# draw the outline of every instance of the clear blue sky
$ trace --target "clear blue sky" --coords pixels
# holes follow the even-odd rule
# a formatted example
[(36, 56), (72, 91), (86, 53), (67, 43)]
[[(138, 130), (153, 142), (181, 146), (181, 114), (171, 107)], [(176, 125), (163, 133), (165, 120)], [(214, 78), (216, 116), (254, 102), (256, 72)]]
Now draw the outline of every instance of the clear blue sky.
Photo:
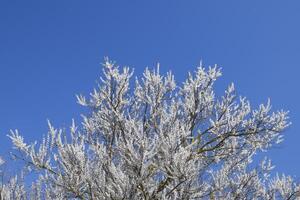
[(100, 65), (104, 56), (108, 56), (122, 65), (128, 65), (135, 68), (139, 75), (145, 66), (153, 66), (159, 61), (163, 71), (172, 70), (181, 82), (188, 71), (192, 71), (202, 58), (205, 65), (219, 64), (223, 69), (224, 76), (217, 82), (217, 91), (223, 90), (229, 82), (234, 82), (239, 93), (250, 100), (254, 106), (270, 97), (274, 108), (290, 110), (292, 125), (286, 132), (285, 141), (280, 147), (271, 151), (270, 155), (274, 162), (277, 171), (295, 175), (300, 179), (300, 122), (300, 96), (299, 92), (300, 80), (300, 1), (242, 1), (238, 0), (234, 1), (193, 0), (187, 1), (143, 1), (139, 0), (129, 1), (100, 1), (59, 0), (43, 1), (32, 1), (0, 0), (0, 138), (0, 154), (9, 152), (10, 142), (6, 136), (10, 129), (18, 128), (23, 135), (30, 141), (41, 138), (47, 131), (46, 119), (50, 119), (55, 126), (69, 126), (72, 118), (79, 119), (79, 114), (84, 111), (76, 104), (75, 95), (79, 93), (88, 94), (93, 87), (100, 73)]

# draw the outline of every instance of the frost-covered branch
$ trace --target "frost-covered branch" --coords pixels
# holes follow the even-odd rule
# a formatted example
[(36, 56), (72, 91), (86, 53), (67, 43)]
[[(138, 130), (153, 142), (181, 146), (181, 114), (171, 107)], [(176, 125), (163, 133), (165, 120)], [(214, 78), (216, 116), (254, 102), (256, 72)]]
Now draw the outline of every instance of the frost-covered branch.
[[(255, 154), (266, 150), (282, 141), (282, 131), (289, 126), (288, 113), (284, 111), (272, 112), (270, 102), (261, 105), (256, 109), (252, 109), (246, 98), (237, 96), (233, 83), (229, 86), (222, 97), (216, 97), (213, 86), (222, 73), (217, 66), (206, 69), (202, 66), (198, 67), (194, 73), (189, 73), (185, 82), (178, 86), (171, 71), (165, 76), (159, 73), (159, 65), (156, 70), (145, 69), (142, 79), (136, 78), (135, 84), (131, 84), (132, 71), (127, 67), (121, 69), (106, 58), (103, 67), (103, 75), (97, 88), (91, 93), (89, 98), (80, 95), (76, 96), (80, 105), (89, 108), (90, 112), (84, 116), (80, 126), (73, 121), (69, 131), (62, 129), (55, 129), (49, 122), (49, 132), (40, 143), (27, 144), (17, 131), (11, 131), (10, 137), (16, 150), (15, 156), (25, 162), (29, 169), (37, 173), (38, 177), (26, 198), (42, 199), (167, 199), (299, 199), (299, 186), (288, 176), (269, 176), (273, 167), (269, 161), (263, 160), (260, 166), (254, 167), (251, 163)], [(16, 187), (17, 179), (13, 179), (1, 191), (3, 195), (10, 194), (6, 188), (15, 188), (23, 194), (23, 186)]]

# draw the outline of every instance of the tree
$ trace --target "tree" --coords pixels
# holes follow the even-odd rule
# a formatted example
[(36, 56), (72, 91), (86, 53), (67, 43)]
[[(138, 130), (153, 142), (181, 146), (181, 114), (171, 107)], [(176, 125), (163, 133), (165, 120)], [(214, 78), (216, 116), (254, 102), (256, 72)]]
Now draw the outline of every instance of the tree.
[(159, 73), (159, 67), (152, 71), (146, 68), (141, 79), (136, 78), (135, 84), (131, 84), (132, 71), (126, 67), (121, 70), (115, 63), (105, 59), (101, 81), (88, 100), (83, 95), (78, 96), (78, 103), (91, 111), (83, 117), (82, 124), (78, 127), (73, 120), (69, 133), (64, 129), (56, 129), (49, 123), (49, 132), (40, 144), (27, 144), (17, 130), (9, 134), (15, 148), (14, 157), (20, 159), (26, 163), (23, 174), (29, 171), (35, 172), (38, 176), (30, 189), (26, 189), (26, 184), (15, 177), (3, 185), (1, 194), (4, 199), (115, 199), (152, 199), (263, 199), (300, 199), (299, 192), (300, 186), (295, 183), (291, 177), (283, 175), (269, 176), (273, 167), (270, 160), (265, 159), (255, 167), (252, 161), (255, 154), (267, 150), (273, 145), (282, 142), (282, 131), (289, 126), (287, 111), (271, 112), (270, 101), (256, 109), (252, 109), (246, 98), (237, 96), (232, 83), (221, 97), (216, 97), (213, 88), (214, 83), (221, 74), (220, 68), (210, 66), (207, 70), (200, 66), (193, 74), (189, 73), (183, 85), (177, 85), (171, 72), (164, 76)]

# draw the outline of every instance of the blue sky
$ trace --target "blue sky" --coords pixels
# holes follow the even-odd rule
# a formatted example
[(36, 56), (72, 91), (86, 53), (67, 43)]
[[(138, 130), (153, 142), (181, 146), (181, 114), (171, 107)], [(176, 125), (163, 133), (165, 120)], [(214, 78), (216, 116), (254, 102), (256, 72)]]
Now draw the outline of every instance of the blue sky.
[(29, 141), (38, 140), (47, 132), (47, 119), (51, 120), (55, 126), (69, 126), (72, 118), (79, 119), (83, 109), (76, 104), (75, 95), (79, 93), (88, 94), (94, 86), (101, 70), (100, 64), (106, 55), (120, 64), (133, 67), (138, 75), (146, 66), (153, 67), (159, 61), (163, 72), (173, 70), (180, 83), (188, 71), (193, 71), (202, 59), (206, 66), (217, 64), (223, 69), (223, 77), (217, 82), (216, 89), (221, 92), (230, 82), (234, 82), (240, 95), (247, 96), (254, 107), (270, 98), (274, 109), (290, 110), (292, 125), (285, 133), (285, 142), (269, 154), (274, 162), (276, 171), (287, 173), (300, 178), (300, 122), (300, 96), (299, 92), (300, 78), (300, 1), (215, 1), (211, 0), (169, 1), (143, 1), (139, 0), (125, 1), (91, 1), (68, 0), (32, 1), (0, 0), (0, 138), (0, 153), (5, 154), (10, 151), (10, 142), (6, 135), (10, 129), (18, 129)]

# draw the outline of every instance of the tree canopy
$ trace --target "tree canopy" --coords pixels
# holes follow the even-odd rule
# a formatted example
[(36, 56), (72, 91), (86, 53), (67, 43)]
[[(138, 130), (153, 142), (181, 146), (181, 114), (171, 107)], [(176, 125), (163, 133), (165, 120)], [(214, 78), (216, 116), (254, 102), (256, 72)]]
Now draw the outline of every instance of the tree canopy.
[[(102, 76), (98, 85), (88, 98), (81, 95), (77, 96), (79, 104), (88, 108), (89, 113), (84, 116), (78, 126), (73, 120), (70, 130), (54, 128), (49, 121), (49, 131), (42, 141), (28, 144), (17, 130), (13, 131), (8, 135), (14, 146), (13, 157), (24, 161), (24, 169), (19, 174), (7, 181), (3, 181), (0, 193), (2, 199), (112, 199), (116, 200), (143, 199), (147, 200), (172, 199), (184, 200), (199, 199), (298, 199), (300, 186), (294, 182), (290, 176), (281, 175), (271, 176), (270, 173), (273, 168), (270, 160), (264, 158), (258, 166), (253, 163), (254, 155), (282, 142), (282, 131), (290, 125), (287, 111), (271, 111), (270, 101), (253, 109), (246, 98), (237, 95), (233, 84), (229, 85), (223, 96), (217, 97), (214, 92), (214, 82), (222, 75), (218, 66), (206, 68), (199, 66), (193, 73), (189, 73), (183, 84), (177, 84), (172, 73), (161, 74), (158, 67), (154, 70), (145, 69), (143, 76), (132, 81), (133, 72), (129, 67), (120, 68), (112, 61), (105, 59)], [(24, 177), (29, 172), (35, 172), (36, 178), (29, 186)], [(0, 165), (4, 162), (1, 158)]]

